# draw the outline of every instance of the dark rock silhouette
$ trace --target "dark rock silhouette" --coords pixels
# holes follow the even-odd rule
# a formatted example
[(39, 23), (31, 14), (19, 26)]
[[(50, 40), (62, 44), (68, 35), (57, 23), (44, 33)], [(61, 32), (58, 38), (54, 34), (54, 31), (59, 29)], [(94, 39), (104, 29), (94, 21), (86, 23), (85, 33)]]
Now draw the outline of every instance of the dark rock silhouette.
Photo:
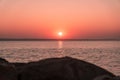
[(96, 80), (120, 80), (120, 76), (110, 77), (112, 76), (106, 75), (103, 75), (99, 76), (93, 79)]
[(0, 58), (0, 80), (17, 80), (17, 72), (14, 66), (15, 65), (13, 65), (4, 59)]
[(10, 63), (8, 61), (2, 58), (0, 58), (0, 63)]
[[(6, 63), (10, 65), (11, 67), (11, 65), (15, 65), (16, 69), (16, 70), (14, 70), (12, 67), (13, 71), (15, 71), (17, 70), (17, 77), (18, 79), (17, 80), (120, 80), (120, 77), (118, 76), (116, 76), (110, 72), (93, 64), (80, 60), (74, 58), (68, 57), (64, 57), (62, 58), (51, 58), (38, 61), (34, 62), (24, 63), (11, 63), (11, 64), (7, 62)], [(2, 77), (0, 76), (0, 80), (14, 80), (16, 79), (1, 79)], [(8, 74), (13, 74), (13, 72), (12, 71), (8, 71), (11, 72)], [(2, 74), (7, 77), (8, 76), (10, 75)], [(5, 72), (6, 72), (6, 70), (2, 70)], [(0, 72), (1, 74), (1, 70), (0, 68)]]
[(109, 79), (113, 80), (113, 77), (115, 77), (115, 75), (111, 73), (104, 69), (90, 63), (80, 60), (69, 57), (64, 57), (62, 58), (52, 58), (43, 60), (36, 62), (31, 62), (26, 65), (28, 66), (24, 66), (19, 73), (20, 79), (21, 80), (97, 80), (97, 79), (101, 80), (105, 80)]

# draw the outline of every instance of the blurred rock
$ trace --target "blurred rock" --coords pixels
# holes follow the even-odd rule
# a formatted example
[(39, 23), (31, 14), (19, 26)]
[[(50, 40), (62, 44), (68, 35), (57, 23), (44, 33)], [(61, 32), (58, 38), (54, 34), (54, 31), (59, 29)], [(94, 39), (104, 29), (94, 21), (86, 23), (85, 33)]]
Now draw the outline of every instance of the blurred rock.
[(15, 65), (13, 65), (4, 59), (0, 58), (0, 80), (17, 80), (17, 72), (14, 66)]
[(120, 80), (120, 76), (111, 77), (110, 75), (102, 75), (101, 76), (97, 76), (97, 77), (93, 79), (95, 80)]
[(116, 76), (110, 72), (93, 64), (84, 61), (69, 57), (64, 57), (60, 58), (50, 58), (34, 62), (24, 63), (10, 63), (4, 59), (0, 58), (0, 80), (120, 80), (120, 77), (118, 76)]
[(115, 75), (102, 68), (99, 67), (93, 64), (80, 60), (69, 57), (65, 57), (61, 58), (52, 58), (43, 60), (36, 62), (31, 62), (29, 63), (25, 66), (21, 70), (19, 74), (20, 78), (20, 80), (95, 80), (101, 77), (97, 77), (100, 76), (107, 75), (107, 76), (106, 80), (107, 79), (109, 75), (110, 79), (111, 77), (115, 77)]

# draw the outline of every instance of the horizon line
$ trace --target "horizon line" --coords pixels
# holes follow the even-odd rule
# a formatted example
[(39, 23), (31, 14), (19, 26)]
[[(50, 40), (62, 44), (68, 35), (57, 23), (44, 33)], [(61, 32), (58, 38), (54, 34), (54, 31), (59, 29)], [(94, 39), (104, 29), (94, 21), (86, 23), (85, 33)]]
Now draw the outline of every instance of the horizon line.
[(23, 39), (25, 38), (21, 39), (6, 39), (8, 38), (5, 39), (1, 38), (0, 41), (120, 41), (120, 39), (29, 39), (31, 38), (27, 39)]

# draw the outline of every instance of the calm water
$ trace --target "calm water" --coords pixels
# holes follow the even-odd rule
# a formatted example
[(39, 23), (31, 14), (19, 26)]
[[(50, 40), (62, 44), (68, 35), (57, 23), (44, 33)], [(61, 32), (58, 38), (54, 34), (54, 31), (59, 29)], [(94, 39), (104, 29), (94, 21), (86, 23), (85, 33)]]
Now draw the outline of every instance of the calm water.
[(46, 58), (57, 57), (69, 56), (83, 60), (93, 63), (106, 69), (112, 72), (117, 75), (120, 75), (120, 41), (0, 41), (0, 57), (4, 58), (10, 61), (11, 62), (26, 62), (35, 61)]

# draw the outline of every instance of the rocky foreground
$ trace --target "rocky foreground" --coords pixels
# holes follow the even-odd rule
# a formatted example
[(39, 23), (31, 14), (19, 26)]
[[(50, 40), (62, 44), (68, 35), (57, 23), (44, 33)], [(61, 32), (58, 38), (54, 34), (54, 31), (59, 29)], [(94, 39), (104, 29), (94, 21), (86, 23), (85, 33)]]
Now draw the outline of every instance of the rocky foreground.
[(120, 80), (120, 77), (115, 75), (112, 73), (106, 70), (95, 65), (84, 61), (69, 57), (64, 57), (60, 58), (50, 58), (34, 62), (22, 63), (11, 63), (4, 59), (0, 58), (0, 80)]

